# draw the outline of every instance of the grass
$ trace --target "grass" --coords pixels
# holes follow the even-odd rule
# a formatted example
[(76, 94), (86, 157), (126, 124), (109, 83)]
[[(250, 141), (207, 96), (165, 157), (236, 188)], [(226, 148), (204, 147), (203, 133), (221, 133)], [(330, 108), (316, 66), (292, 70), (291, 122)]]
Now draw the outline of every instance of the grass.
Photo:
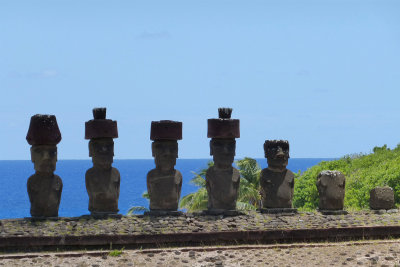
[(111, 250), (108, 255), (112, 257), (117, 257), (121, 255), (123, 253), (124, 247), (123, 248), (119, 250), (115, 249), (116, 250)]

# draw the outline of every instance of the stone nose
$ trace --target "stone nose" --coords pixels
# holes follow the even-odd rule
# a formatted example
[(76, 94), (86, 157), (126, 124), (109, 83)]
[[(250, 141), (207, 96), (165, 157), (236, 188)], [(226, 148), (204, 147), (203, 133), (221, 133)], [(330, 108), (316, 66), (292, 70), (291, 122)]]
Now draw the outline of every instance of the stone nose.
[(168, 156), (172, 154), (172, 149), (170, 148), (164, 148), (160, 151), (162, 155), (167, 156)]
[(227, 146), (223, 146), (223, 150), (222, 148), (223, 153), (227, 154), (230, 153), (230, 148)]
[(43, 156), (43, 160), (47, 160), (50, 159), (50, 152), (46, 151), (44, 151), (42, 155)]
[(283, 158), (285, 155), (282, 149), (282, 148), (279, 147), (277, 151), (276, 156), (279, 158)]

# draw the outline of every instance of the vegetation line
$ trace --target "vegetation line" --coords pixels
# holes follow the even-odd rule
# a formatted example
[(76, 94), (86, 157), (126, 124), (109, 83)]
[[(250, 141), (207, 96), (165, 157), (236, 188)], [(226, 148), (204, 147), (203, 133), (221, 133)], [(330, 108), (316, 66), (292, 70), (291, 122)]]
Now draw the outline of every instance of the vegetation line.
[[(319, 173), (324, 170), (337, 170), (343, 173), (346, 178), (345, 209), (352, 211), (370, 208), (369, 207), (370, 190), (378, 186), (390, 186), (394, 189), (396, 207), (400, 205), (400, 143), (396, 148), (390, 149), (385, 145), (381, 147), (375, 147), (372, 154), (359, 154), (347, 155), (337, 160), (323, 161), (316, 165), (308, 169), (304, 173), (299, 172), (295, 174), (295, 183), (293, 203), (294, 207), (304, 211), (314, 211), (318, 206), (319, 197), (316, 185), (316, 180)], [(260, 188), (259, 182), (261, 169), (255, 159), (246, 157), (235, 162), (240, 172), (241, 176), (238, 200), (237, 205), (237, 210), (254, 210), (260, 207), (261, 203)], [(199, 187), (198, 191), (182, 197), (180, 203), (180, 208), (190, 212), (199, 211), (207, 209), (208, 196), (205, 184), (205, 175), (208, 168), (214, 164), (210, 160), (207, 167), (203, 169), (198, 173), (193, 172), (194, 176), (190, 182)], [(148, 210), (144, 207), (132, 207), (128, 214)], [(149, 198), (148, 194), (144, 193), (142, 197)]]

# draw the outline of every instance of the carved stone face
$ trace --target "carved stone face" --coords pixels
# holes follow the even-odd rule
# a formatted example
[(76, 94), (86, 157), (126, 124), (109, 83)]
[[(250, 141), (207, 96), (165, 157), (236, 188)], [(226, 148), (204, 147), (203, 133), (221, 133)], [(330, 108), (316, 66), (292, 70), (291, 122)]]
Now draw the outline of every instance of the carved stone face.
[(236, 143), (235, 139), (221, 139), (213, 138), (210, 142), (210, 153), (213, 157), (214, 162), (217, 167), (231, 167), (232, 164), (234, 160), (235, 153)]
[(34, 164), (34, 168), (37, 172), (48, 173), (52, 173), (54, 172), (56, 168), (57, 156), (57, 149), (56, 145), (33, 145), (31, 148), (31, 160)]
[(155, 159), (155, 161), (156, 169), (169, 171), (167, 170), (173, 170), (175, 165), (176, 165), (176, 160), (178, 157), (178, 145), (177, 141), (173, 140), (157, 140), (152, 143), (152, 154)]
[(265, 151), (265, 155), (267, 159), (268, 165), (268, 167), (273, 169), (284, 170), (288, 164), (289, 152), (289, 147), (287, 143), (282, 143), (278, 142), (273, 144), (269, 144), (268, 146), (264, 147)]
[(91, 139), (89, 143), (89, 156), (92, 157), (92, 161), (95, 166), (97, 166), (105, 168), (111, 168), (112, 162), (113, 164), (114, 148), (114, 143), (112, 138), (97, 138), (95, 139)]

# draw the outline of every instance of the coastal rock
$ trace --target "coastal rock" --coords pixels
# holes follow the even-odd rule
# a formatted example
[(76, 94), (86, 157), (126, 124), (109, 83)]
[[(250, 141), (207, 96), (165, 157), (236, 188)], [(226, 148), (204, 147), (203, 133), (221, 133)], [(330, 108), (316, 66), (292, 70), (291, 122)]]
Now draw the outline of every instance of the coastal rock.
[(392, 188), (387, 186), (383, 186), (385, 187), (377, 187), (371, 190), (370, 193), (370, 208), (374, 210), (381, 210), (381, 209), (385, 210), (389, 210), (393, 208), (395, 203), (394, 198), (394, 192)]

